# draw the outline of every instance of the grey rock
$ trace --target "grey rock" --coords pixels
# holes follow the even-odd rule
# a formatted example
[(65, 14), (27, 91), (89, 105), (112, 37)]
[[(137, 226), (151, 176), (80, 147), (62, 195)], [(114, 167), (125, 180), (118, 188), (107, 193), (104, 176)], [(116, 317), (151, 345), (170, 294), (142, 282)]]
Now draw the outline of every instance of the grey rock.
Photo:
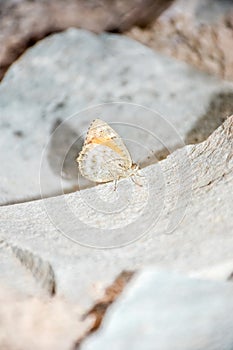
[(101, 349), (124, 350), (131, 348), (135, 350), (207, 350), (231, 350), (233, 346), (232, 324), (233, 320), (233, 283), (216, 282), (193, 279), (167, 272), (159, 272), (151, 268), (142, 271), (130, 285), (120, 298), (108, 311), (98, 332), (86, 339), (82, 345), (81, 350)]
[[(87, 127), (94, 118), (98, 117), (115, 124), (116, 129), (125, 140), (134, 160), (141, 163), (142, 167), (155, 162), (177, 148), (181, 147), (188, 136), (188, 143), (202, 141), (226, 118), (224, 97), (232, 93), (232, 84), (217, 79), (199, 72), (187, 65), (160, 55), (127, 37), (110, 34), (95, 35), (83, 30), (71, 29), (66, 32), (48, 37), (30, 49), (11, 67), (0, 85), (0, 145), (1, 149), (0, 192), (0, 204), (10, 204), (40, 198), (41, 190), (43, 198), (91, 186), (90, 182), (79, 178), (75, 158), (80, 150)], [(216, 107), (212, 102), (220, 99), (220, 105)]]

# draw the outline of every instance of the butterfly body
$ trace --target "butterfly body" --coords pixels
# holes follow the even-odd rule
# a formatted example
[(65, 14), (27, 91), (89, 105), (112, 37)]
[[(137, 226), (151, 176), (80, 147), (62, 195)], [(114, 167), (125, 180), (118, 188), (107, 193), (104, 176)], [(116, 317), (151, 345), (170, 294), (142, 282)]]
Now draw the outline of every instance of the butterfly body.
[(137, 165), (133, 164), (131, 157), (127, 149), (119, 135), (106, 123), (99, 119), (95, 119), (89, 127), (83, 147), (77, 159), (80, 171), (83, 176), (94, 182), (103, 183), (135, 175), (138, 169)]

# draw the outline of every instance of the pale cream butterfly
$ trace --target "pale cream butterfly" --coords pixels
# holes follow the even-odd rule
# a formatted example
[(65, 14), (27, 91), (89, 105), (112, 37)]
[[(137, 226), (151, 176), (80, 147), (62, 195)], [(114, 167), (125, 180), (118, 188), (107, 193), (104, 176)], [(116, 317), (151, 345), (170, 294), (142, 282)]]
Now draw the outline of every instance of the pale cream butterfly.
[(107, 123), (99, 119), (95, 119), (90, 125), (83, 147), (76, 161), (78, 162), (80, 171), (82, 175), (91, 181), (101, 183), (112, 181), (116, 181), (120, 179), (132, 176), (137, 174), (139, 168), (138, 165), (133, 163), (128, 150), (120, 137)]

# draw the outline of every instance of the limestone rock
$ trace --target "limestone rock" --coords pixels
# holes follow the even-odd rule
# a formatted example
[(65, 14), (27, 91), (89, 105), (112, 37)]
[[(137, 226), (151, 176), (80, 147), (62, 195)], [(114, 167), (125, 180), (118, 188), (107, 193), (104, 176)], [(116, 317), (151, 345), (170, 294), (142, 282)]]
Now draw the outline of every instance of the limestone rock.
[[(190, 145), (174, 152), (163, 161), (147, 167), (140, 172), (141, 187), (127, 179), (119, 181), (117, 191), (113, 191), (112, 183), (107, 184), (65, 195), (33, 202), (0, 207), (1, 228), (1, 238), (13, 246), (29, 251), (44, 261), (49, 261), (56, 279), (56, 294), (79, 302), (84, 309), (90, 307), (101, 296), (101, 292), (123, 270), (133, 271), (149, 264), (193, 275), (207, 276), (210, 268), (210, 278), (226, 279), (226, 268), (229, 273), (231, 262), (233, 270), (232, 249), (233, 239), (232, 234), (233, 226), (232, 215), (233, 145), (232, 141), (233, 131), (233, 115), (205, 141), (196, 145)], [(20, 285), (21, 275), (16, 275), (11, 284), (17, 281), (15, 288), (26, 294), (30, 289)], [(217, 270), (217, 277), (212, 273), (215, 266)], [(4, 267), (6, 275), (8, 267), (5, 261)]]
[(233, 284), (228, 282), (213, 282), (194, 279), (166, 272), (159, 272), (153, 269), (146, 269), (141, 272), (115, 304), (108, 310), (103, 323), (98, 332), (86, 339), (82, 345), (81, 350), (97, 350), (118, 349), (125, 350), (131, 348), (135, 350), (153, 349), (168, 350), (216, 350), (223, 349), (228, 350), (232, 349), (233, 341), (232, 327), (233, 317), (232, 313), (233, 307)]
[[(53, 269), (48, 261), (44, 261), (38, 256), (29, 251), (9, 243), (4, 240), (0, 240), (1, 258), (1, 265), (0, 276), (1, 284), (4, 284), (4, 280), (9, 287), (13, 282), (13, 286), (19, 282), (22, 289), (23, 285), (28, 294), (37, 295), (43, 295), (53, 296), (56, 291), (56, 281)], [(20, 276), (20, 279), (15, 281), (15, 276)]]

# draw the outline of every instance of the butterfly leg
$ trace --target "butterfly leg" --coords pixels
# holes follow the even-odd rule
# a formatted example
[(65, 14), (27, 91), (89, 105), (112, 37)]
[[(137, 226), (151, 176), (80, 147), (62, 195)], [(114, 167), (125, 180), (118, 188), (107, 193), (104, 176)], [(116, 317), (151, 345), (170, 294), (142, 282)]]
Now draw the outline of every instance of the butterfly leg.
[[(119, 177), (118, 177), (113, 180), (114, 184), (114, 193), (117, 189), (117, 183), (119, 179)], [(109, 169), (109, 172), (113, 178), (114, 178), (114, 177), (111, 171)]]
[(139, 177), (145, 177), (145, 175), (141, 175), (139, 172), (141, 169), (140, 170), (139, 165), (137, 165), (137, 168), (136, 173), (133, 174)]
[[(136, 181), (134, 177), (135, 177), (135, 174), (133, 174), (130, 178), (132, 181), (133, 182), (138, 186), (141, 187), (143, 187), (143, 185)], [(144, 177), (144, 176), (143, 175), (143, 177)]]
[(137, 172), (137, 174), (133, 176), (136, 176), (145, 178), (145, 175), (142, 175)]
[(118, 178), (114, 180), (114, 191), (118, 190), (117, 189), (117, 183), (119, 179)]

